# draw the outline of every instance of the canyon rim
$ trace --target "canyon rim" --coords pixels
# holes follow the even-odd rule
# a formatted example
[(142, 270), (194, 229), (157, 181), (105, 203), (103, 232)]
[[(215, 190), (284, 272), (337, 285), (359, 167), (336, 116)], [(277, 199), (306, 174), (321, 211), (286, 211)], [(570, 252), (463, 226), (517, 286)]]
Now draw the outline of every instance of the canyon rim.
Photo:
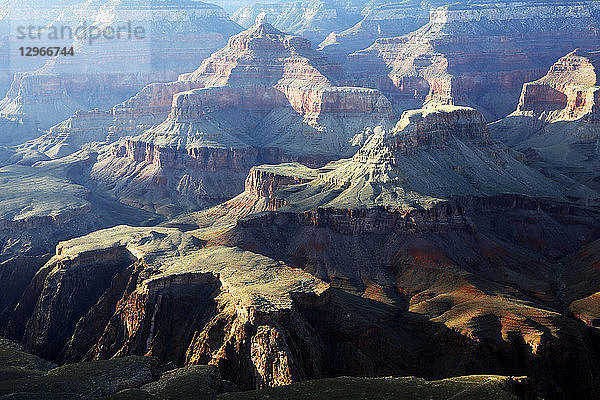
[[(325, 0), (215, 0), (60, 0), (26, 1), (1, 0), (0, 5), (0, 265), (0, 399), (190, 399), (598, 399), (600, 395), (600, 0), (447, 1)], [(52, 32), (85, 32), (81, 35), (51, 36)]]

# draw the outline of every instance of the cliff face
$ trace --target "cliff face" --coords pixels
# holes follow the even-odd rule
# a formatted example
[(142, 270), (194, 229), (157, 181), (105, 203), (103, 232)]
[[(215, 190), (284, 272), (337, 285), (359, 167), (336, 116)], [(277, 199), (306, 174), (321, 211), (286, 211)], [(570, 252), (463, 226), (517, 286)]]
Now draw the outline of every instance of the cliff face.
[(597, 3), (591, 2), (558, 4), (554, 3), (520, 4), (507, 2), (499, 5), (461, 6), (445, 6), (432, 10), (428, 24), (408, 35), (389, 39), (379, 39), (369, 48), (353, 53), (348, 57), (347, 70), (355, 75), (359, 82), (369, 82), (394, 97), (398, 107), (404, 109), (433, 100), (448, 104), (472, 105), (482, 110), (486, 116), (495, 119), (506, 115), (513, 110), (522, 84), (537, 78), (559, 57), (578, 47), (585, 47), (598, 40)]
[[(23, 73), (16, 76), (6, 96), (0, 103), (0, 115), (5, 118), (23, 120), (40, 129), (47, 129), (72, 115), (77, 110), (106, 109), (132, 96), (150, 82), (168, 82), (176, 79), (179, 74), (193, 69), (207, 56), (225, 44), (228, 37), (240, 31), (241, 27), (229, 20), (225, 12), (217, 6), (195, 2), (187, 2), (155, 4), (148, 8), (142, 5), (123, 5), (110, 3), (88, 4), (69, 7), (63, 4), (54, 11), (60, 15), (38, 26), (74, 27), (83, 22), (104, 26), (131, 23), (141, 26), (153, 38), (136, 44), (129, 41), (109, 41), (101, 39), (93, 44), (66, 41), (60, 45), (73, 46), (77, 56), (53, 58), (34, 72), (15, 70)], [(17, 25), (21, 22), (18, 15), (12, 15), (10, 6), (7, 11), (6, 19)], [(12, 143), (21, 143), (37, 135), (33, 131), (28, 135), (12, 139)], [(28, 13), (37, 13), (34, 6)]]
[(245, 183), (245, 192), (260, 197), (270, 197), (274, 196), (276, 192), (286, 186), (306, 183), (315, 178), (316, 176), (312, 170), (296, 163), (297, 164), (285, 164), (272, 168), (268, 165), (251, 168)]
[[(375, 375), (401, 373), (415, 373), (433, 377), (453, 371), (471, 372), (484, 368), (496, 371), (522, 371), (518, 359), (528, 354), (510, 350), (515, 344), (490, 342), (482, 336), (467, 337), (395, 307), (342, 292), (303, 271), (252, 252), (220, 246), (204, 247), (203, 241), (171, 228), (135, 228), (120, 226), (61, 243), (53, 257), (35, 276), (10, 317), (9, 330), (10, 337), (21, 338), (27, 349), (60, 361), (90, 360), (130, 355), (152, 355), (164, 363), (216, 365), (224, 379), (232, 380), (242, 388), (257, 388), (283, 385), (298, 381), (342, 374)], [(557, 335), (570, 330), (567, 323), (551, 313), (537, 310), (527, 316), (539, 323), (560, 325)], [(571, 353), (570, 358), (587, 366), (593, 356)], [(588, 338), (572, 338), (580, 345), (586, 345)], [(554, 352), (541, 348), (535, 352), (539, 355)], [(379, 285), (373, 285), (371, 296), (379, 292)], [(554, 339), (544, 338), (551, 347)], [(494, 366), (501, 359), (504, 367)]]
[[(230, 38), (228, 46), (207, 58), (196, 71), (180, 76), (179, 80), (169, 85), (151, 85), (137, 96), (113, 109), (115, 122), (124, 121), (123, 128), (113, 122), (110, 132), (131, 132), (148, 123), (153, 108), (161, 112), (166, 99), (172, 95), (170, 111), (163, 122), (148, 128), (134, 138), (120, 141), (102, 159), (93, 171), (93, 177), (104, 185), (117, 188), (117, 197), (127, 197), (153, 209), (162, 208), (163, 194), (172, 202), (173, 196), (168, 194), (169, 189), (181, 194), (176, 201), (183, 209), (222, 201), (243, 191), (243, 181), (249, 168), (260, 163), (305, 162), (312, 166), (320, 166), (333, 159), (352, 155), (376, 125), (390, 126), (394, 118), (390, 102), (376, 89), (336, 86), (341, 70), (340, 66), (329, 61), (311, 48), (311, 43), (302, 37), (283, 34), (260, 17), (252, 28)], [(151, 188), (154, 182), (163, 185), (164, 190), (155, 191), (142, 198), (135, 194)], [(118, 182), (135, 182), (124, 195)], [(183, 193), (197, 194), (182, 200)]]
[(575, 50), (560, 59), (553, 65), (545, 76), (538, 80), (524, 85), (516, 113), (530, 114), (546, 122), (563, 121), (572, 121), (580, 119), (591, 122), (597, 122), (600, 118), (600, 108), (598, 104), (600, 93), (600, 51), (591, 51)]
[[(587, 337), (586, 328), (559, 311), (564, 307), (556, 278), (556, 260), (578, 248), (579, 240), (564, 241), (567, 237), (594, 238), (597, 231), (587, 210), (520, 196), (500, 196), (483, 199), (464, 199), (429, 210), (416, 210), (403, 214), (382, 209), (348, 210), (337, 208), (322, 208), (300, 213), (287, 212), (284, 205), (279, 211), (245, 217), (223, 233), (223, 224), (202, 234), (208, 240), (249, 249), (302, 266), (312, 273), (330, 281), (333, 287), (356, 293), (373, 300), (408, 310), (460, 333), (458, 337), (445, 339), (444, 345), (458, 350), (460, 341), (474, 341), (478, 359), (494, 371), (503, 369), (525, 373), (541, 381), (551, 380), (553, 385), (544, 389), (556, 396), (563, 396), (552, 389), (571, 380), (573, 369), (580, 362), (590, 368), (593, 338)], [(572, 308), (589, 320), (591, 307), (574, 303)], [(562, 233), (547, 228), (549, 223), (558, 228)], [(575, 342), (582, 347), (578, 350), (570, 346)], [(589, 388), (592, 381), (579, 382)], [(545, 365), (544, 359), (554, 360)]]
[(554, 175), (561, 174), (598, 190), (600, 180), (596, 172), (600, 163), (598, 148), (598, 140), (600, 132), (598, 101), (599, 97), (598, 69), (600, 65), (598, 59), (598, 51), (575, 50), (558, 60), (542, 78), (524, 85), (516, 112), (489, 126), (493, 136), (520, 151), (533, 162), (546, 164), (545, 170)]
[(480, 145), (491, 144), (486, 122), (481, 113), (473, 109), (459, 108), (449, 112), (421, 112), (417, 111), (404, 113), (394, 129), (395, 133), (387, 142), (391, 151), (399, 151), (403, 153), (414, 153), (423, 148), (439, 148), (444, 149), (451, 142), (453, 137), (463, 140), (476, 142)]

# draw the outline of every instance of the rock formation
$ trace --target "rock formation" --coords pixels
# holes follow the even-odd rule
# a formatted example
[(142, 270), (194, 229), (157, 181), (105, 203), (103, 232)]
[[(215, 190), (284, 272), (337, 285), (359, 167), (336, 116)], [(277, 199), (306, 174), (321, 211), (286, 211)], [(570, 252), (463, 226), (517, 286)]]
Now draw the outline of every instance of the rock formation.
[(330, 58), (343, 64), (346, 60), (347, 56), (357, 51), (368, 48), (379, 38), (395, 37), (407, 34), (418, 29), (429, 21), (429, 3), (411, 1), (399, 3), (385, 3), (371, 2), (371, 7), (365, 7), (362, 20), (352, 27), (340, 32), (336, 31), (330, 33), (324, 41), (319, 44), (319, 48)]
[(125, 219), (134, 224), (155, 223), (160, 219), (153, 215), (125, 206), (97, 191), (84, 186), (82, 182), (76, 183), (72, 176), (83, 176), (82, 171), (88, 170), (94, 161), (89, 156), (46, 163), (41, 161), (34, 166), (24, 165), (9, 165), (0, 168), (0, 271), (4, 284), (0, 301), (0, 320), (4, 329), (9, 312), (16, 304), (22, 292), (38, 269), (47, 261), (47, 254), (53, 250), (59, 241), (82, 235), (103, 228), (117, 224)]
[[(478, 362), (477, 354), (485, 354), (487, 350), (475, 340), (460, 340), (458, 334), (389, 306), (331, 289), (328, 284), (303, 271), (252, 252), (220, 246), (205, 246), (203, 241), (172, 228), (136, 228), (120, 226), (59, 244), (53, 258), (38, 271), (13, 312), (8, 323), (8, 336), (22, 339), (27, 349), (48, 358), (64, 361), (90, 360), (141, 354), (155, 357), (164, 363), (216, 365), (224, 379), (232, 380), (242, 388), (279, 386), (307, 379), (343, 374), (386, 374), (412, 371), (429, 376), (438, 376), (451, 362), (450, 370), (471, 370), (450, 361), (458, 352), (464, 358), (475, 352), (472, 360), (479, 369), (488, 363), (484, 359)], [(145, 389), (152, 392), (158, 389), (151, 383)], [(436, 359), (430, 355), (442, 353), (445, 359)], [(428, 359), (428, 366), (424, 368), (418, 360)], [(544, 321), (543, 316), (535, 316), (536, 321)]]
[(351, 27), (360, 21), (372, 2), (361, 0), (342, 1), (338, 0), (298, 1), (288, 1), (287, 0), (263, 4), (253, 4), (239, 8), (232, 16), (233, 20), (243, 26), (248, 27), (252, 26), (257, 15), (265, 13), (277, 29), (302, 36), (316, 44), (322, 41), (330, 32), (339, 32)]
[[(557, 278), (556, 265), (564, 257), (578, 250), (582, 244), (594, 240), (598, 232), (598, 210), (585, 205), (598, 194), (583, 187), (588, 198), (581, 198), (579, 206), (566, 198), (574, 193), (561, 182), (555, 182), (513, 158), (518, 155), (492, 139), (481, 114), (470, 108), (444, 106), (406, 112), (393, 131), (378, 131), (352, 159), (336, 161), (316, 170), (301, 168), (294, 174), (295, 165), (257, 167), (253, 169), (243, 194), (217, 207), (175, 220), (174, 226), (187, 227), (209, 243), (236, 246), (299, 266), (326, 281), (334, 288), (410, 311), (458, 332), (462, 337), (474, 340), (484, 348), (501, 351), (513, 371), (534, 376), (542, 382), (566, 382), (570, 380), (572, 362), (590, 365), (591, 345), (596, 340), (582, 324), (568, 317), (568, 304), (561, 291), (562, 278)], [(553, 362), (552, 368), (514, 361), (517, 353), (529, 360), (561, 357), (560, 366)], [(563, 396), (549, 386), (542, 388), (550, 396)], [(563, 359), (565, 348), (579, 361)], [(571, 346), (576, 342), (587, 350), (575, 351)], [(589, 311), (578, 311), (590, 321)], [(593, 379), (579, 384), (592, 385)]]
[(394, 99), (398, 109), (411, 108), (428, 101), (474, 106), (482, 111), (490, 119), (496, 119), (504, 116), (514, 110), (522, 84), (535, 79), (542, 75), (557, 58), (578, 47), (586, 47), (598, 41), (598, 3), (592, 1), (570, 3), (522, 3), (508, 2), (496, 4), (481, 4), (476, 6), (460, 5), (441, 6), (431, 11), (429, 23), (414, 32), (404, 36), (378, 39), (371, 47), (351, 54), (345, 66), (348, 71), (355, 76), (359, 85), (378, 87)]
[[(329, 160), (353, 154), (377, 125), (391, 126), (394, 116), (389, 101), (376, 89), (338, 86), (342, 68), (312, 49), (309, 40), (279, 32), (261, 16), (253, 27), (229, 39), (228, 46), (206, 59), (196, 71), (181, 76), (176, 83), (151, 85), (127, 102), (115, 107), (110, 114), (91, 115), (91, 128), (113, 117), (111, 126), (88, 135), (89, 128), (78, 131), (73, 128), (86, 124), (87, 113), (51, 129), (48, 135), (25, 147), (58, 155), (58, 148), (73, 149), (75, 141), (86, 142), (93, 134), (103, 141), (108, 134), (131, 134), (136, 130), (144, 131), (135, 137), (122, 140), (102, 156), (92, 172), (94, 178), (119, 190), (117, 195), (129, 204), (136, 204), (154, 211), (171, 214), (179, 207), (184, 209), (211, 204), (234, 196), (242, 191), (244, 179), (250, 167), (265, 162), (301, 161), (314, 166), (325, 164)], [(163, 122), (148, 128), (164, 111), (169, 96), (173, 99), (168, 114)], [(170, 210), (160, 207), (165, 198), (175, 201), (175, 208)], [(127, 188), (121, 191), (121, 182), (126, 182)], [(65, 143), (63, 136), (74, 137)]]
[(600, 138), (600, 77), (600, 51), (587, 51), (578, 49), (559, 59), (542, 79), (524, 84), (517, 110), (505, 118), (491, 125), (493, 135), (521, 152), (541, 169), (552, 175), (566, 175), (597, 190), (600, 186), (600, 178), (596, 172), (600, 166), (600, 154), (598, 145)]
[(16, 74), (10, 89), (0, 104), (0, 116), (9, 121), (17, 121), (31, 127), (3, 136), (2, 140), (17, 144), (39, 135), (37, 129), (44, 130), (64, 120), (78, 110), (106, 109), (130, 97), (150, 82), (168, 82), (173, 80), (181, 73), (191, 71), (208, 55), (225, 44), (228, 37), (242, 29), (230, 20), (221, 8), (207, 3), (185, 1), (152, 3), (152, 7), (147, 8), (144, 0), (125, 4), (89, 2), (71, 7), (61, 6), (56, 9), (63, 12), (55, 18), (42, 24), (58, 27), (75, 27), (82, 23), (92, 26), (119, 26), (125, 22), (143, 27), (148, 38), (140, 43), (130, 41), (100, 40), (95, 43), (61, 41), (60, 46), (73, 46), (76, 54), (72, 57), (55, 57), (35, 71), (20, 71), (18, 65), (13, 67)]
[(578, 49), (561, 58), (552, 66), (547, 74), (539, 80), (524, 84), (517, 112), (525, 115), (530, 114), (545, 122), (564, 121), (574, 121), (582, 118), (587, 122), (594, 122), (600, 119), (600, 93), (600, 50), (592, 51), (586, 51)]

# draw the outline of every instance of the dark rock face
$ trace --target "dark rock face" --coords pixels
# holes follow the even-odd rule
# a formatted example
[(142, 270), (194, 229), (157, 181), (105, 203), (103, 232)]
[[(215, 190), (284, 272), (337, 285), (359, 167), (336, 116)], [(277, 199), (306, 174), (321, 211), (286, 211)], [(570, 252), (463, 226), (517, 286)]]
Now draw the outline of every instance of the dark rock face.
[[(580, 240), (565, 242), (565, 238), (589, 238), (598, 236), (598, 226), (591, 230), (594, 217), (585, 210), (576, 210), (553, 204), (545, 205), (533, 199), (509, 197), (493, 199), (470, 199), (455, 208), (443, 206), (434, 211), (397, 214), (381, 210), (366, 211), (325, 209), (299, 214), (276, 212), (239, 221), (237, 227), (216, 240), (249, 249), (302, 267), (343, 290), (361, 294), (378, 302), (390, 303), (454, 329), (463, 334), (435, 340), (455, 350), (461, 346), (470, 346), (479, 361), (456, 361), (455, 368), (471, 367), (534, 376), (541, 382), (559, 382), (572, 390), (572, 368), (578, 365), (592, 366), (598, 356), (593, 349), (598, 339), (578, 323), (546, 308), (563, 309), (552, 264), (562, 256), (578, 248)], [(378, 374), (393, 373), (377, 367), (395, 362), (407, 369), (406, 364), (396, 360), (359, 366), (343, 357), (353, 357), (340, 350), (325, 359), (356, 367), (351, 373), (364, 374), (374, 370)], [(362, 354), (378, 347), (392, 348), (395, 344), (381, 341), (390, 339), (385, 333), (375, 331), (370, 338), (380, 344), (361, 349)], [(306, 314), (312, 324), (322, 324), (330, 329), (342, 322), (314, 321), (314, 316), (333, 315), (323, 310)], [(597, 371), (575, 384), (592, 387)], [(544, 388), (550, 396), (563, 396), (553, 386)], [(327, 342), (324, 349), (339, 349), (340, 344)], [(436, 366), (430, 366), (429, 372), (435, 376)], [(522, 301), (534, 308), (527, 312)], [(348, 254), (335, 248), (352, 249)], [(430, 349), (423, 354), (443, 351)], [(391, 323), (381, 322), (382, 326), (391, 327)]]
[(11, 312), (17, 305), (19, 298), (31, 281), (36, 273), (47, 261), (49, 256), (16, 256), (0, 263), (0, 277), (5, 286), (0, 297), (0, 320), (3, 327), (5, 327)]
[[(221, 247), (200, 248), (201, 242), (171, 229), (118, 227), (61, 244), (55, 256), (34, 278), (11, 317), (9, 334), (22, 339), (28, 349), (62, 361), (88, 360), (146, 354), (177, 364), (211, 364), (217, 367), (221, 376), (244, 388), (277, 386), (303, 380), (339, 375), (362, 375), (417, 374), (427, 377), (438, 377), (451, 371), (473, 373), (479, 370), (513, 373), (529, 372), (528, 364), (523, 364), (536, 340), (527, 344), (516, 336), (506, 341), (489, 338), (482, 327), (490, 324), (478, 316), (481, 325), (471, 337), (421, 315), (422, 311), (406, 307), (418, 296), (419, 289), (410, 289), (407, 279), (426, 282), (404, 267), (398, 281), (405, 289), (401, 292), (365, 276), (363, 281), (367, 286), (362, 297), (335, 289), (304, 272), (290, 268), (253, 253)], [(188, 375), (175, 373), (143, 388), (151, 393), (164, 391)], [(551, 356), (564, 343), (544, 337), (535, 352), (540, 357)], [(549, 317), (566, 337), (574, 328), (551, 313), (528, 316), (540, 322)], [(588, 365), (591, 356), (572, 351), (564, 362), (579, 362)], [(361, 235), (360, 252), (373, 243), (368, 235)], [(348, 240), (352, 234), (332, 233), (329, 238)], [(574, 336), (578, 346), (587, 346), (588, 337)], [(332, 285), (344, 285), (332, 270)], [(306, 268), (310, 270), (311, 254), (306, 252)], [(509, 328), (516, 332), (524, 327)], [(294, 265), (303, 265), (298, 258)], [(354, 283), (348, 281), (345, 290)], [(558, 371), (555, 378), (563, 379)]]

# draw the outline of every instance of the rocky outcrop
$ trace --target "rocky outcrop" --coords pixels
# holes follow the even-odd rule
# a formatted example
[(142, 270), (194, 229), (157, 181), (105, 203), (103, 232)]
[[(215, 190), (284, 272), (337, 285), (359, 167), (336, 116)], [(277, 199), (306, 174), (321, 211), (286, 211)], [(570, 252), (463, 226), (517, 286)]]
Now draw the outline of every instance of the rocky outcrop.
[[(77, 109), (86, 111), (96, 108), (105, 110), (133, 95), (147, 84), (153, 82), (167, 82), (175, 80), (179, 74), (193, 69), (207, 56), (225, 44), (228, 37), (240, 31), (241, 27), (229, 20), (225, 12), (217, 6), (205, 3), (188, 2), (154, 4), (150, 7), (130, 5), (99, 4), (80, 6), (86, 10), (85, 20), (87, 25), (94, 24), (105, 26), (132, 23), (143, 27), (145, 34), (152, 36), (152, 40), (147, 40), (137, 43), (122, 40), (110, 42), (101, 38), (93, 45), (76, 42), (63, 44), (74, 46), (77, 57), (53, 57), (41, 68), (34, 72), (14, 70), (25, 73), (16, 76), (6, 96), (0, 103), (0, 117), (22, 120), (39, 129), (47, 129), (72, 115)], [(64, 13), (55, 21), (48, 21), (38, 26), (55, 25), (60, 29), (65, 26), (79, 26), (81, 12), (63, 5), (56, 10)], [(12, 143), (21, 143), (36, 136), (36, 130), (23, 137), (11, 137)], [(50, 137), (56, 140), (56, 136), (51, 132)]]
[[(20, 320), (23, 316), (30, 315), (23, 337), (27, 347), (48, 357), (102, 358), (131, 354), (148, 354), (179, 363), (197, 363), (204, 360), (217, 365), (223, 374), (245, 387), (278, 385), (325, 374), (320, 366), (323, 349), (318, 335), (295, 307), (315, 307), (328, 301), (327, 285), (305, 273), (255, 254), (220, 247), (200, 249), (198, 240), (173, 230), (158, 228), (151, 229), (119, 227), (59, 245), (56, 256), (38, 273), (44, 284), (26, 293), (39, 298), (33, 309), (27, 310), (23, 301), (13, 317)], [(91, 320), (104, 322), (105, 326), (85, 323)], [(185, 321), (187, 329), (181, 331), (179, 323)], [(73, 302), (60, 300), (69, 294)], [(127, 270), (130, 274), (128, 280), (122, 277)], [(123, 297), (118, 301), (119, 287)], [(191, 309), (183, 304), (194, 304)], [(123, 283), (115, 285), (116, 279)]]
[[(196, 71), (180, 76), (179, 81), (167, 86), (156, 86), (157, 96), (172, 96), (171, 110), (164, 122), (149, 128), (135, 138), (119, 141), (94, 169), (93, 177), (109, 187), (121, 187), (116, 181), (134, 181), (137, 188), (128, 187), (126, 196), (119, 188), (118, 197), (127, 197), (156, 211), (166, 199), (146, 197), (141, 199), (134, 192), (148, 191), (153, 181), (180, 193), (197, 193), (183, 200), (179, 195), (176, 201), (183, 209), (214, 204), (239, 194), (243, 189), (243, 180), (251, 166), (263, 163), (304, 162), (318, 167), (333, 159), (352, 155), (376, 125), (390, 126), (393, 119), (391, 104), (377, 89), (337, 86), (341, 68), (313, 50), (308, 40), (278, 31), (261, 16), (254, 26), (230, 39), (227, 46), (204, 61)], [(114, 110), (115, 115), (123, 109), (126, 116), (144, 115), (149, 103), (148, 96), (141, 94)], [(133, 118), (138, 129), (144, 119)], [(160, 111), (164, 102), (159, 99)], [(173, 195), (166, 194), (172, 203)]]
[(440, 148), (444, 150), (454, 137), (462, 140), (475, 142), (480, 146), (490, 144), (490, 135), (484, 118), (477, 110), (466, 108), (446, 109), (442, 108), (437, 109), (408, 111), (404, 113), (394, 129), (394, 134), (387, 142), (391, 151), (398, 151), (405, 154), (414, 153), (422, 149)]
[(526, 115), (530, 114), (546, 122), (563, 121), (574, 121), (582, 118), (587, 121), (594, 122), (600, 120), (600, 51), (591, 51), (575, 50), (558, 60), (544, 77), (536, 81), (524, 84), (520, 100), (516, 112)]
[(484, 4), (474, 7), (458, 5), (443, 6), (432, 10), (429, 23), (412, 33), (394, 38), (378, 39), (371, 47), (351, 54), (345, 67), (363, 85), (379, 87), (394, 100), (399, 109), (411, 108), (428, 101), (437, 101), (448, 104), (471, 105), (483, 111), (487, 118), (494, 119), (505, 116), (513, 110), (523, 83), (538, 79), (556, 59), (577, 47), (585, 47), (598, 40), (597, 3), (591, 2), (556, 4), (552, 3), (523, 4), (507, 2), (498, 5)]
[(600, 163), (598, 144), (600, 133), (598, 101), (600, 90), (598, 79), (598, 51), (575, 50), (558, 60), (542, 79), (524, 84), (517, 110), (505, 118), (490, 125), (490, 129), (493, 136), (520, 151), (532, 162), (543, 164), (543, 171), (553, 176), (562, 175), (598, 190), (600, 180), (596, 172)]
[[(221, 246), (205, 246), (203, 241), (169, 228), (134, 228), (121, 226), (59, 244), (56, 254), (37, 274), (11, 318), (11, 327), (27, 319), (23, 340), (28, 349), (64, 360), (94, 359), (144, 354), (179, 364), (209, 364), (217, 367), (222, 378), (232, 380), (242, 388), (278, 386), (298, 381), (342, 374), (376, 375), (395, 373), (415, 373), (436, 377), (442, 371), (490, 368), (490, 345), (482, 338), (460, 339), (460, 335), (438, 324), (414, 317), (398, 308), (330, 289), (329, 285), (305, 272), (255, 253)], [(190, 367), (163, 375), (160, 381), (143, 386), (144, 390), (160, 393), (171, 381), (184, 383), (195, 376), (192, 372), (203, 367)], [(548, 318), (563, 329), (563, 321), (552, 313), (535, 310), (528, 317), (546, 326)], [(505, 371), (517, 371), (519, 363), (507, 355)], [(457, 355), (470, 361), (447, 363)], [(509, 352), (510, 345), (498, 345)], [(587, 339), (577, 338), (578, 343), (584, 344)], [(516, 308), (517, 313), (528, 309)]]
[(299, 164), (289, 164), (287, 165), (278, 165), (276, 168), (266, 165), (251, 168), (245, 183), (245, 192), (261, 197), (270, 197), (274, 196), (275, 192), (286, 186), (307, 183), (316, 177), (313, 171)]

